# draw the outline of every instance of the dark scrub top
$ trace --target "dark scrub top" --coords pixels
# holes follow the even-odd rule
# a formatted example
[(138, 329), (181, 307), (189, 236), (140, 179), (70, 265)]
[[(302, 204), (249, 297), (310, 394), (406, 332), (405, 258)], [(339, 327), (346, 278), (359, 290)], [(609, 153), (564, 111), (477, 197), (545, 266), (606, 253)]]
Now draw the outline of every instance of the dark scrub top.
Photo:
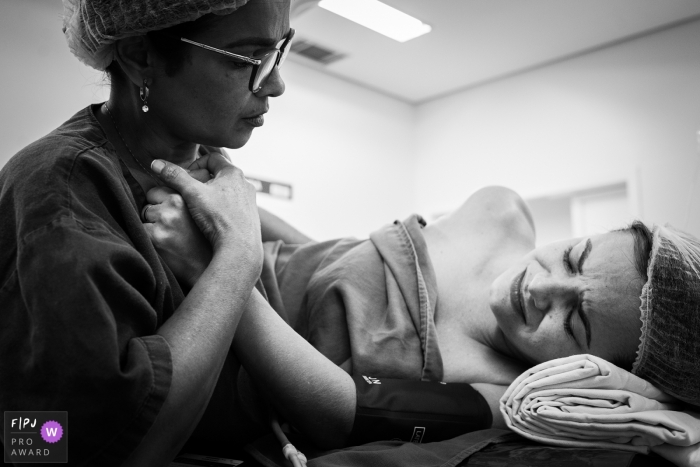
[(137, 446), (152, 425), (168, 393), (173, 369), (168, 343), (154, 332), (183, 301), (183, 293), (171, 272), (157, 254), (138, 216), (145, 199), (144, 194), (105, 136), (94, 114), (100, 106), (91, 106), (79, 112), (59, 128), (16, 154), (0, 172), (0, 411), (68, 411), (68, 465), (119, 466)]

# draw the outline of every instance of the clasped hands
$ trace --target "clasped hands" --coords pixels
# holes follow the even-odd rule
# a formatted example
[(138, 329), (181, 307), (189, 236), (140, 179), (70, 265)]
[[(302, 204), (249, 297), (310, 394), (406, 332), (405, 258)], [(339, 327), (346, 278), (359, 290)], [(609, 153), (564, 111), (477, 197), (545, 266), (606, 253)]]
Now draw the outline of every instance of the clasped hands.
[(259, 275), (262, 265), (262, 247), (260, 225), (254, 187), (246, 181), (242, 171), (231, 164), (218, 148), (205, 148), (210, 152), (196, 160), (186, 169), (165, 161), (155, 160), (152, 165), (153, 171), (165, 185), (153, 188), (146, 193), (147, 203), (142, 212), (144, 226), (157, 251), (183, 286), (188, 289), (192, 287), (207, 267), (215, 254), (224, 252), (236, 258), (232, 263), (237, 280), (251, 280), (251, 287)]

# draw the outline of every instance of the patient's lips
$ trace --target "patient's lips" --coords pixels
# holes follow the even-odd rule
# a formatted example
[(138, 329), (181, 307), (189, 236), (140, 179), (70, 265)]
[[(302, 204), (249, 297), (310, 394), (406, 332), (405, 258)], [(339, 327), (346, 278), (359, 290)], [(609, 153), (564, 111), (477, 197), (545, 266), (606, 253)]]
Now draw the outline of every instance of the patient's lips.
[(527, 324), (527, 320), (525, 311), (524, 300), (522, 292), (522, 285), (524, 277), (526, 273), (527, 269), (524, 269), (522, 273), (514, 277), (510, 289), (510, 298), (511, 304), (514, 310), (522, 316), (523, 321)]

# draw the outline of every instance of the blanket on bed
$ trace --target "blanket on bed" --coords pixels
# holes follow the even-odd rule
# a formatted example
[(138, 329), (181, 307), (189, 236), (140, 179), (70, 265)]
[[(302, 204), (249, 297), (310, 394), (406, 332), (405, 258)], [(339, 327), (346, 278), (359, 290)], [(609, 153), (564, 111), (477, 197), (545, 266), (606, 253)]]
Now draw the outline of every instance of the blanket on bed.
[[(309, 460), (308, 467), (468, 467), (605, 467), (636, 466), (674, 467), (658, 457), (647, 457), (633, 452), (613, 450), (548, 447), (522, 438), (511, 432), (495, 429), (488, 429), (465, 434), (450, 440), (433, 443), (419, 444), (395, 441), (382, 441), (335, 451), (319, 452), (293, 438), (292, 442), (306, 454)], [(265, 467), (289, 467), (281, 454), (277, 440), (272, 435), (258, 440), (246, 448), (252, 457)]]
[(528, 370), (513, 382), (500, 401), (501, 410), (509, 427), (517, 433), (527, 438), (547, 444), (570, 447), (595, 447), (627, 450), (647, 453), (651, 447), (665, 444), (671, 446), (700, 446), (700, 414), (681, 411), (683, 407), (672, 397), (664, 393), (646, 381), (600, 358), (590, 355), (577, 355), (543, 363)]
[(345, 239), (301, 245), (285, 245), (280, 242), (265, 243), (265, 259), (262, 277), (270, 302), (279, 314), (318, 350), (335, 363), (351, 373), (390, 378), (439, 381), (443, 378), (443, 367), (435, 325), (435, 316), (438, 306), (435, 276), (421, 229), (426, 223), (415, 214), (403, 222), (397, 221), (371, 234), (368, 240)]

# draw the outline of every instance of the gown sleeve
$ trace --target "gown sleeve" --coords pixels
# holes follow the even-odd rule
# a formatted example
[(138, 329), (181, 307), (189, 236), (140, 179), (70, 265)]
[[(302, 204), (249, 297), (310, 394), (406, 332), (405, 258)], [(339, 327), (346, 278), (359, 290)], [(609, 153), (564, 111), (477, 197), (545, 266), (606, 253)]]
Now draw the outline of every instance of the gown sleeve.
[(150, 304), (158, 290), (154, 274), (147, 262), (127, 241), (104, 224), (86, 224), (69, 215), (59, 217), (26, 237), (17, 246), (16, 270), (0, 289), (0, 374), (0, 406), (3, 410), (68, 411), (68, 465), (119, 466), (138, 445), (153, 423), (169, 392), (172, 370), (171, 353), (166, 339), (155, 334), (161, 318)]

